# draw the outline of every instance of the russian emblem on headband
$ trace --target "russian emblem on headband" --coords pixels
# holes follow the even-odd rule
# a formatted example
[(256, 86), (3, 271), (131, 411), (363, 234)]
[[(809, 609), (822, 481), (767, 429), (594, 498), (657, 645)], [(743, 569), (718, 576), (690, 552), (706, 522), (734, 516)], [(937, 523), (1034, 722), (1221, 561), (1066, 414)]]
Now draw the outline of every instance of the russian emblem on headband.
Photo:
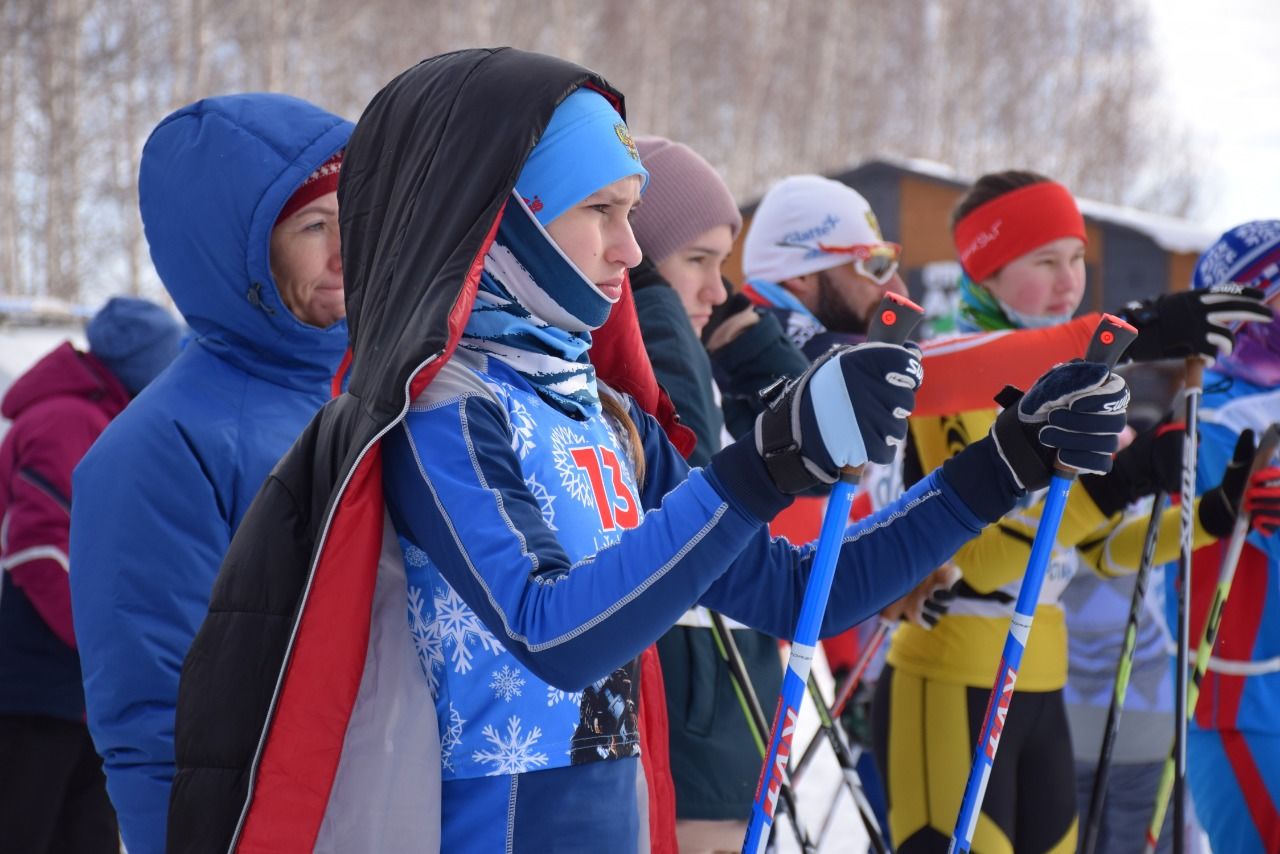
[(639, 161), (640, 157), (635, 143), (626, 124), (622, 122), (619, 122), (614, 125), (614, 129), (619, 140), (627, 149), (629, 153), (634, 160)]

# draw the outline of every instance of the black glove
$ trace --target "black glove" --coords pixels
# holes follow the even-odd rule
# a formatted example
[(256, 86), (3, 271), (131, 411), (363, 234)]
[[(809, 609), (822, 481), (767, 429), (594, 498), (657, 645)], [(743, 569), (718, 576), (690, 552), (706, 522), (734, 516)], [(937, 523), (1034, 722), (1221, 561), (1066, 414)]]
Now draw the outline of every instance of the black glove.
[(819, 358), (801, 377), (778, 389), (770, 388), (761, 393), (771, 397), (755, 424), (755, 444), (778, 490), (793, 496), (821, 484), (834, 484), (842, 468), (870, 462), (889, 463), (908, 432), (906, 419), (914, 407), (916, 391), (924, 377), (918, 348), (881, 343), (867, 343), (853, 347), (836, 347)]
[(1024, 395), (1008, 386), (996, 400), (1005, 407), (996, 420), (990, 432), (1002, 459), (1021, 489), (1034, 490), (1048, 485), (1056, 462), (1080, 473), (1104, 474), (1110, 471), (1120, 432), (1125, 426), (1129, 392), (1125, 381), (1102, 364), (1077, 359), (1050, 369)]
[(1126, 350), (1127, 357), (1138, 362), (1190, 356), (1198, 354), (1210, 358), (1229, 355), (1233, 349), (1235, 334), (1228, 324), (1235, 322), (1270, 321), (1273, 311), (1263, 303), (1264, 295), (1261, 290), (1233, 283), (1224, 283), (1207, 288), (1163, 295), (1156, 298), (1128, 304), (1117, 314), (1139, 330), (1139, 336)]
[(1108, 517), (1118, 512), (1134, 501), (1162, 490), (1167, 493), (1176, 493), (1180, 486), (1185, 423), (1172, 421), (1171, 415), (1141, 434), (1115, 456), (1111, 473), (1104, 476), (1086, 475), (1081, 477), (1080, 482), (1102, 513)]
[(701, 335), (701, 339), (704, 346), (709, 342), (716, 329), (720, 327), (728, 318), (744, 310), (753, 307), (751, 300), (740, 291), (734, 291), (727, 279), (724, 279), (726, 290), (729, 295), (725, 302), (721, 303), (713, 308), (710, 316), (703, 328)]
[(1248, 475), (1256, 450), (1255, 437), (1252, 429), (1244, 429), (1238, 438), (1232, 457), (1225, 470), (1221, 482), (1201, 496), (1198, 512), (1198, 517), (1203, 528), (1214, 537), (1221, 538), (1228, 536), (1231, 532), (1240, 509), (1249, 480)]
[(954, 586), (935, 589), (929, 596), (922, 605), (922, 617), (928, 629), (932, 629), (948, 612), (958, 595)]

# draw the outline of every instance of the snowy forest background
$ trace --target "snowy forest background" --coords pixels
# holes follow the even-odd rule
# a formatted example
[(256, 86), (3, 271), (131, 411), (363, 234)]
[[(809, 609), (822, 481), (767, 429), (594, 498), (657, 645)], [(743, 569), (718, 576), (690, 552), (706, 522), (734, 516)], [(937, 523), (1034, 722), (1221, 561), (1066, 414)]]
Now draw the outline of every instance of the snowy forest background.
[(1190, 135), (1161, 103), (1146, 0), (708, 0), (689, 4), (660, 0), (472, 0), (465, 2), (398, 0), (0, 0), (0, 294), (46, 296), (94, 305), (115, 292), (161, 297), (137, 214), (137, 162), (148, 131), (170, 111), (203, 95), (266, 89), (296, 94), (355, 120), (372, 95), (391, 77), (423, 58), (460, 47), (508, 44), (562, 56), (597, 70), (625, 93), (632, 131), (661, 134), (691, 144), (721, 170), (741, 204), (756, 199), (772, 181), (794, 171), (840, 171), (873, 156), (923, 158), (947, 164), (964, 177), (1015, 166), (1046, 172), (1085, 197), (1173, 215), (1194, 215), (1201, 192)]

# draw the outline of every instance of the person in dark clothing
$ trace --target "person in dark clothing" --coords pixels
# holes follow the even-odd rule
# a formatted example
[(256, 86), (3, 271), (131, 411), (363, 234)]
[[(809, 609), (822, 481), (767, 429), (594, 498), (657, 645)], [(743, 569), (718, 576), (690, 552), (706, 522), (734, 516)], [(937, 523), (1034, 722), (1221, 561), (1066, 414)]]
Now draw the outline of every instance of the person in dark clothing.
[[(670, 393), (678, 414), (695, 432), (699, 443), (687, 460), (694, 466), (705, 465), (722, 445), (723, 424), (708, 356), (699, 338), (715, 308), (726, 302), (727, 292), (720, 270), (743, 223), (727, 186), (709, 163), (687, 146), (658, 137), (637, 137), (636, 144), (650, 177), (643, 202), (632, 216), (633, 231), (646, 260), (631, 273), (642, 336), (658, 380)], [(689, 610), (658, 643), (665, 682), (672, 772), (676, 789), (677, 834), (682, 852), (736, 851), (740, 848), (761, 763), (727, 666), (715, 649), (707, 609), (699, 607)], [(748, 364), (779, 374), (802, 374), (808, 360), (785, 338), (775, 316), (759, 313), (748, 303), (738, 309), (744, 316), (718, 325), (734, 334), (722, 343), (734, 343)], [(732, 632), (758, 696), (768, 699), (779, 694), (782, 672), (776, 638), (741, 627)]]
[(107, 425), (179, 353), (181, 326), (168, 311), (144, 299), (113, 298), (87, 324), (88, 352), (80, 352), (68, 341), (50, 352), (13, 383), (0, 404), (0, 414), (13, 422), (0, 448), (0, 760), (0, 849), (18, 852), (115, 852), (120, 850), (116, 818), (108, 798), (102, 768), (85, 723), (85, 705), (70, 599), (68, 550), (72, 470)]

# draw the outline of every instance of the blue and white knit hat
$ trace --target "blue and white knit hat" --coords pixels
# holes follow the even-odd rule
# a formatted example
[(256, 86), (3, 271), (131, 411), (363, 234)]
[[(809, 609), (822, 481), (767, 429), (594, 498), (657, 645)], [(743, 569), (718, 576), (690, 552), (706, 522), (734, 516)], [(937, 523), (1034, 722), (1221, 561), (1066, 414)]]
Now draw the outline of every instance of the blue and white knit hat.
[[(626, 124), (608, 100), (593, 90), (581, 88), (567, 97), (557, 108), (538, 142), (530, 154), (516, 183), (516, 191), (542, 225), (548, 225), (575, 204), (607, 185), (630, 175), (640, 175), (647, 187), (648, 175)], [(583, 152), (591, 152), (591, 157), (584, 157)]]
[(1224, 233), (1198, 260), (1193, 276), (1193, 287), (1200, 288), (1227, 282), (1249, 285), (1264, 290), (1269, 298), (1280, 290), (1280, 220), (1258, 220), (1239, 225)]
[[(1256, 220), (1239, 225), (1227, 231), (1199, 258), (1193, 274), (1192, 286), (1198, 289), (1229, 281), (1261, 289), (1274, 308), (1280, 308), (1280, 220)], [(1247, 323), (1237, 332), (1236, 345), (1230, 356), (1218, 360), (1217, 368), (1225, 373), (1265, 386), (1280, 385), (1280, 317), (1268, 323)]]

